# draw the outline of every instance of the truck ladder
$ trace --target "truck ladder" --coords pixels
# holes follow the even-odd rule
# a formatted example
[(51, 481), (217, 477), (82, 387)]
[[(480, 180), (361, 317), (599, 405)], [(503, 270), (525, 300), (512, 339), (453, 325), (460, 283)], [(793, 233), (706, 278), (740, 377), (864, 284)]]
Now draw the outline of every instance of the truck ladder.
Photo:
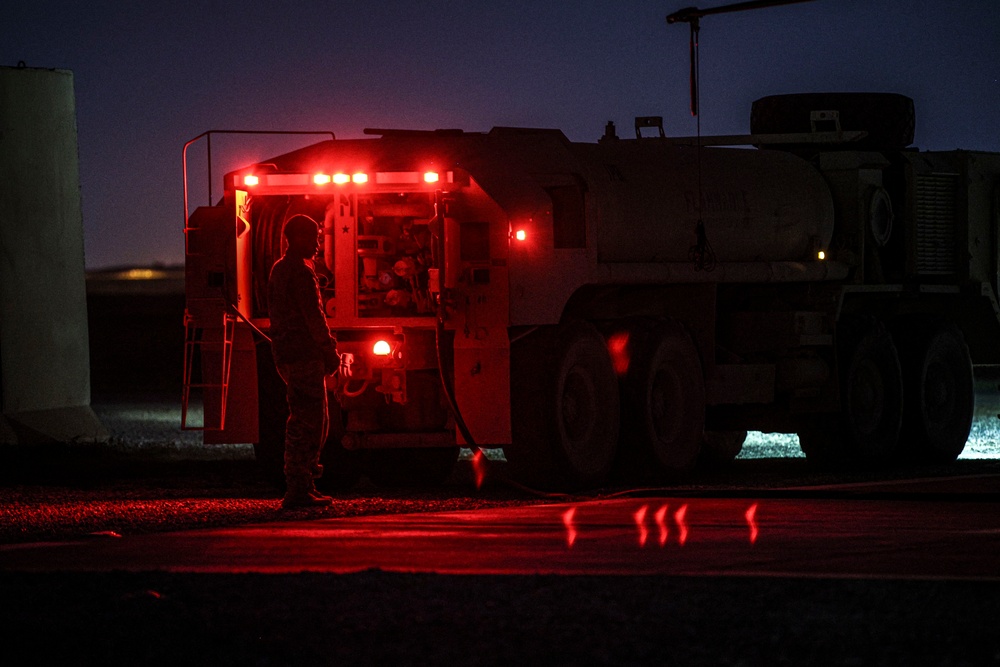
[[(221, 430), (225, 428), (226, 411), (236, 318), (228, 313), (222, 313), (220, 326), (202, 326), (186, 312), (185, 323), (184, 371), (182, 405), (182, 430)], [(188, 424), (188, 415), (193, 391), (202, 398), (203, 417), (201, 426)], [(201, 382), (195, 382), (194, 366), (196, 359), (201, 363)]]

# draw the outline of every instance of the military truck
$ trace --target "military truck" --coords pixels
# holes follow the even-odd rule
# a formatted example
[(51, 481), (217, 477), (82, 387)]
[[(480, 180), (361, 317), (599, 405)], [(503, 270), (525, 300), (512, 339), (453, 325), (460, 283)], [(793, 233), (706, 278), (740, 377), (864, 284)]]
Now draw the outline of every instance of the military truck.
[(185, 419), (202, 405), (206, 442), (253, 442), (263, 467), (280, 472), (285, 393), (269, 355), (267, 285), (269, 270), (283, 252), (282, 224), (293, 215), (309, 215), (322, 229), (323, 246), (314, 263), (329, 324), (346, 365), (328, 380), (333, 427), (325, 452), (328, 486), (351, 484), (362, 473), (383, 484), (439, 481), (449, 474), (461, 445), (502, 448), (511, 475), (526, 483), (552, 488), (594, 487), (614, 475), (665, 476), (684, 474), (699, 462), (721, 464), (737, 456), (747, 430), (797, 433), (805, 456), (821, 465), (892, 466), (912, 461), (953, 461), (965, 446), (974, 412), (973, 366), (1000, 363), (998, 306), (1000, 155), (968, 151), (927, 152), (913, 148), (913, 100), (890, 92), (775, 95), (753, 102), (748, 136), (668, 137), (659, 118), (636, 118), (635, 137), (622, 137), (611, 122), (596, 143), (570, 141), (558, 130), (497, 127), (489, 131), (368, 129), (364, 139), (328, 139), (228, 172), (221, 200), (185, 213), (187, 272)]

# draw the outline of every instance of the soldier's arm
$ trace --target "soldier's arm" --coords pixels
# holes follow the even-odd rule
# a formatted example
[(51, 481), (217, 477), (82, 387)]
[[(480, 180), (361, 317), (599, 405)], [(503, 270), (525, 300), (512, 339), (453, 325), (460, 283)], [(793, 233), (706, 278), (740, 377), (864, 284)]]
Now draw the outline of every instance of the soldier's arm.
[(312, 272), (296, 273), (293, 293), (295, 294), (296, 304), (302, 314), (310, 336), (319, 348), (324, 351), (324, 356), (328, 356), (328, 350), (336, 350), (336, 342), (329, 329), (323, 309), (318, 285)]

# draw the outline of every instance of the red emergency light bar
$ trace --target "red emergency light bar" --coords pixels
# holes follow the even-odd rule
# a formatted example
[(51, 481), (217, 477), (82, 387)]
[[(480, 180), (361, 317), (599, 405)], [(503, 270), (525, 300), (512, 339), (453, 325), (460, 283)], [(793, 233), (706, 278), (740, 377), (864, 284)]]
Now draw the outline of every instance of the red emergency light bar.
[[(318, 172), (313, 174), (297, 173), (246, 174), (236, 178), (236, 182), (248, 188), (297, 187), (313, 185), (322, 187), (330, 185), (343, 186), (350, 184), (365, 185), (370, 182), (370, 174), (363, 172), (338, 172), (334, 173)], [(442, 173), (434, 171), (395, 171), (391, 172), (376, 172), (374, 176), (375, 185), (409, 186), (435, 185), (441, 183), (453, 184), (455, 180), (453, 170)]]

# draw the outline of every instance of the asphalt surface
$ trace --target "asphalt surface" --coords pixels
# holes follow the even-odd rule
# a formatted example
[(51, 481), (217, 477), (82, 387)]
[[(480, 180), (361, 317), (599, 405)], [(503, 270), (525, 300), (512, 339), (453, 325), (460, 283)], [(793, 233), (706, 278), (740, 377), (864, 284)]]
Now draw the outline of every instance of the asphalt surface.
[(462, 575), (613, 575), (738, 576), (970, 580), (1000, 584), (1000, 516), (994, 503), (806, 498), (727, 498), (643, 497), (459, 511), (392, 514), (366, 517), (301, 520), (130, 537), (105, 534), (82, 540), (0, 546), (0, 568), (13, 571), (153, 571), (219, 573), (292, 573), (306, 571), (346, 574), (375, 569), (392, 572)]

